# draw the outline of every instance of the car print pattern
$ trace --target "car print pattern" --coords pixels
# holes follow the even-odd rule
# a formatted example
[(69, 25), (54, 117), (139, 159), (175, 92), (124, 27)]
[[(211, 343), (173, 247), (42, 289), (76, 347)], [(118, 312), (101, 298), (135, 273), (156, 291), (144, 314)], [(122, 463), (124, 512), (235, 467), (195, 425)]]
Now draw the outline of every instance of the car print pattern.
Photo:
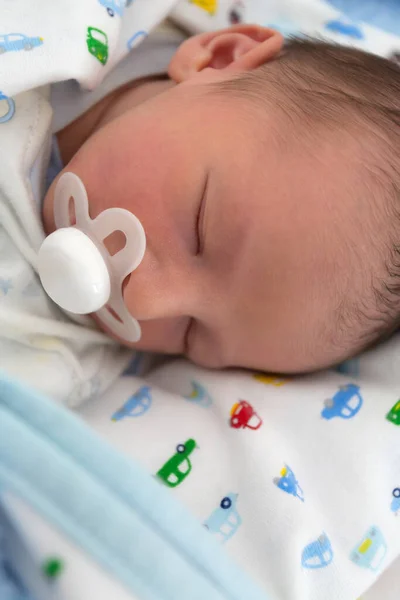
[(247, 401), (241, 400), (234, 404), (231, 409), (230, 422), (230, 426), (235, 429), (246, 428), (256, 430), (260, 428), (262, 424), (262, 420), (253, 407)]
[(205, 386), (200, 383), (196, 381), (191, 382), (192, 389), (191, 393), (184, 396), (186, 400), (196, 404), (205, 408), (209, 408), (213, 403), (213, 401), (210, 395)]
[(287, 378), (280, 376), (273, 375), (264, 373), (256, 373), (255, 375), (254, 373), (254, 378), (258, 381), (267, 385), (271, 385), (275, 387), (279, 387), (285, 385), (286, 381), (287, 383)]
[(304, 503), (304, 496), (303, 491), (298, 482), (292, 470), (289, 466), (285, 465), (280, 472), (280, 476), (273, 479), (273, 483), (280, 489), (285, 492), (299, 499)]
[[(0, 124), (5, 123), (11, 120), (14, 115), (15, 111), (15, 103), (13, 99), (8, 97), (0, 91)], [(5, 106), (5, 110), (3, 110), (3, 105)]]
[(105, 8), (107, 12), (110, 17), (114, 17), (116, 15), (120, 17), (122, 17), (125, 6), (125, 0), (98, 0), (101, 5)]
[(176, 487), (182, 483), (190, 473), (192, 469), (192, 465), (189, 458), (197, 446), (195, 440), (189, 439), (183, 444), (178, 444), (176, 448), (176, 453), (161, 467), (157, 473), (157, 475), (167, 486), (172, 488)]
[(361, 408), (363, 403), (363, 399), (361, 395), (359, 386), (353, 383), (349, 383), (340, 387), (338, 392), (331, 398), (328, 398), (324, 403), (324, 408), (321, 413), (322, 418), (326, 420), (330, 420), (334, 418), (350, 419), (357, 415)]
[(397, 487), (393, 490), (392, 495), (391, 510), (396, 516), (400, 514), (400, 487)]
[(91, 26), (87, 28), (87, 35), (86, 42), (89, 53), (93, 56), (103, 65), (107, 64), (108, 56), (108, 38), (105, 32), (95, 27)]
[(126, 417), (131, 417), (133, 418), (142, 416), (150, 409), (152, 402), (152, 397), (151, 388), (148, 386), (143, 386), (129, 398), (121, 408), (112, 415), (111, 420), (115, 422), (122, 420)]
[(334, 555), (331, 543), (328, 537), (324, 532), (317, 539), (306, 546), (302, 552), (301, 563), (303, 568), (312, 570), (316, 569), (320, 569), (328, 566), (332, 563)]
[(238, 496), (238, 494), (230, 493), (221, 500), (219, 505), (204, 523), (203, 525), (223, 543), (227, 542), (237, 531), (242, 523), (242, 519), (236, 507)]
[(216, 12), (218, 7), (218, 0), (189, 0), (189, 2), (203, 10), (211, 16), (215, 15)]
[(387, 550), (386, 542), (382, 533), (378, 527), (372, 525), (353, 550), (350, 556), (350, 560), (358, 566), (375, 572), (379, 570), (383, 563), (386, 556)]
[(148, 35), (146, 31), (142, 30), (136, 32), (128, 39), (127, 44), (127, 48), (129, 51), (133, 49), (136, 45)]
[(36, 36), (31, 37), (20, 33), (8, 33), (10, 34), (0, 35), (0, 55), (8, 52), (21, 51), (29, 51), (33, 49), (42, 45), (44, 41), (42, 37)]
[[(243, 522), (237, 507), (238, 493), (229, 493), (220, 500), (219, 504), (203, 523), (204, 527), (222, 543), (228, 542), (236, 533)], [(198, 446), (193, 438), (176, 446), (176, 451), (156, 473), (156, 477), (169, 487), (174, 488), (182, 484), (193, 470), (191, 458), (194, 451)], [(383, 535), (378, 527), (370, 528), (350, 554), (349, 559), (358, 566), (375, 571), (380, 568), (386, 555), (387, 547)], [(328, 421), (336, 417), (348, 420), (357, 414), (363, 403), (360, 389), (358, 385), (351, 383), (340, 387), (329, 403), (325, 402), (322, 416)], [(301, 556), (301, 564), (304, 569), (315, 570), (328, 567), (334, 559), (334, 550), (331, 542), (326, 533), (322, 533), (318, 538), (304, 546)], [(140, 417), (149, 410), (152, 402), (151, 390), (149, 386), (143, 386), (132, 395), (122, 407), (113, 414), (112, 421), (120, 421), (127, 417)], [(233, 405), (231, 411), (230, 426), (235, 429), (246, 428), (257, 430), (262, 426), (262, 420), (249, 402), (242, 400)], [(278, 476), (273, 478), (272, 483), (280, 490), (304, 503), (304, 493), (292, 469), (285, 463)], [(212, 406), (212, 399), (204, 385), (198, 380), (191, 381), (192, 392), (183, 397), (189, 401), (204, 407)], [(400, 487), (394, 487), (390, 508), (395, 515), (400, 514)], [(397, 425), (400, 412), (400, 401), (398, 401), (385, 418)], [(271, 380), (271, 376), (262, 374), (254, 374), (259, 381), (280, 387), (281, 381)]]
[(391, 410), (387, 413), (386, 418), (387, 420), (397, 426), (400, 426), (400, 400), (398, 400)]
[(357, 25), (353, 23), (343, 20), (340, 19), (336, 20), (332, 20), (326, 23), (325, 28), (330, 32), (338, 34), (354, 39), (359, 40), (363, 40), (365, 36), (361, 28)]

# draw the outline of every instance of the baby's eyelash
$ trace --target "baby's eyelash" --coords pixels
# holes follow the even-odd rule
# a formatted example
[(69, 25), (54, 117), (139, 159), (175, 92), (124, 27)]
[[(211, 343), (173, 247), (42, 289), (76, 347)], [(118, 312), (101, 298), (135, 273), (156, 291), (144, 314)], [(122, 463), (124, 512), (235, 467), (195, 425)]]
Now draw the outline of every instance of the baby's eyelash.
[(209, 174), (207, 172), (200, 202), (197, 213), (196, 222), (196, 229), (197, 241), (196, 256), (202, 253), (204, 249), (203, 229), (202, 225), (204, 220), (204, 215), (206, 200), (208, 183), (209, 179)]

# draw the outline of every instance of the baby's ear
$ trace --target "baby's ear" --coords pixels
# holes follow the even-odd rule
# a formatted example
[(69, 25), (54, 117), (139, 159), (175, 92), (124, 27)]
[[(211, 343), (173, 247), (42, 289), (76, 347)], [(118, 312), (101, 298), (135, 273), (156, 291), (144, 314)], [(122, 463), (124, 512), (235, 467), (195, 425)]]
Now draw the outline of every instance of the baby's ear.
[(181, 45), (172, 59), (168, 71), (169, 75), (177, 84), (189, 79), (194, 75), (207, 68), (217, 70), (229, 71), (231, 73), (249, 71), (274, 58), (280, 53), (283, 45), (283, 36), (275, 30), (255, 25), (237, 25), (227, 29), (199, 34), (188, 39)]

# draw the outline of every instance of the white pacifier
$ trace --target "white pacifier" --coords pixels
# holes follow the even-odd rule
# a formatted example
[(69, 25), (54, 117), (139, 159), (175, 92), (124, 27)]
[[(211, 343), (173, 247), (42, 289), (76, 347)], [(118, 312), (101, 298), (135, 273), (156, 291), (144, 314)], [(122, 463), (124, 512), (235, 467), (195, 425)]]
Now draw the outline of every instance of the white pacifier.
[[(124, 279), (138, 267), (144, 256), (146, 245), (146, 237), (142, 224), (130, 211), (120, 208), (106, 209), (94, 219), (90, 218), (86, 189), (79, 177), (68, 171), (60, 177), (55, 188), (54, 205), (54, 221), (57, 229), (45, 239), (38, 252), (38, 271), (43, 287), (51, 299), (64, 310), (77, 315), (96, 313), (97, 318), (116, 335), (126, 341), (135, 342), (141, 338), (141, 329), (139, 323), (126, 309), (122, 294), (122, 286)], [(114, 232), (122, 232), (125, 237), (125, 246), (111, 257), (103, 241)], [(76, 224), (71, 221), (70, 201), (74, 203)]]

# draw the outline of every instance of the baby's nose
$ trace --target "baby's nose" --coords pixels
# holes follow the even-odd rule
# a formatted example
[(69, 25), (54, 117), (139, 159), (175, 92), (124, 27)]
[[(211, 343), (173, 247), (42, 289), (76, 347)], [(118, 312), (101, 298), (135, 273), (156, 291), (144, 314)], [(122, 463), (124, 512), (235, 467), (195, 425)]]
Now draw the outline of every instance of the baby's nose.
[(191, 316), (196, 300), (196, 284), (193, 275), (189, 276), (181, 267), (166, 268), (160, 265), (156, 266), (147, 264), (145, 258), (143, 264), (135, 271), (125, 279), (123, 286), (123, 296), (126, 308), (138, 321), (144, 321), (184, 316)]

